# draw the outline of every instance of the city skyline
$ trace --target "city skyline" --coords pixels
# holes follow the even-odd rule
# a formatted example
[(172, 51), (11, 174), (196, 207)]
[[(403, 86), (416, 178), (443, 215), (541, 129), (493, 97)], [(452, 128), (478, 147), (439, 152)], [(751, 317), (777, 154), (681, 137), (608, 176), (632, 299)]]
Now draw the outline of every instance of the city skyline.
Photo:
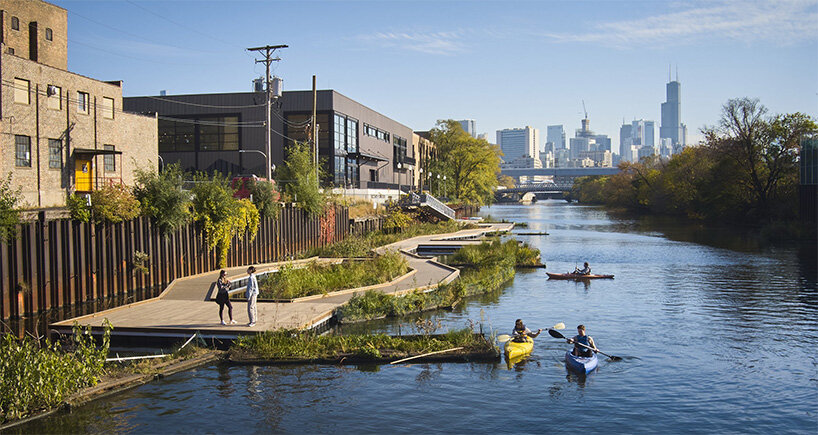
[[(69, 70), (106, 80), (125, 80), (125, 96), (158, 95), (162, 89), (174, 94), (234, 92), (250, 90), (252, 80), (263, 71), (246, 48), (266, 44), (287, 44), (273, 70), (284, 79), (284, 90), (309, 90), (313, 73), (318, 76), (318, 89), (334, 89), (417, 130), (429, 130), (438, 119), (475, 119), (481, 134), (528, 124), (545, 132), (547, 125), (564, 125), (569, 132), (580, 126), (584, 99), (595, 131), (617, 139), (622, 119), (661, 119), (660, 106), (665, 99), (668, 63), (678, 67), (684, 102), (680, 119), (688, 126), (688, 144), (695, 144), (701, 137), (700, 128), (717, 123), (722, 105), (730, 98), (756, 97), (774, 113), (799, 111), (815, 117), (818, 61), (813, 54), (818, 50), (818, 1), (724, 2), (545, 2), (498, 2), (282, 2), (177, 2), (171, 7), (162, 2), (96, 2), (56, 0), (52, 3), (68, 9), (70, 47)], [(305, 31), (304, 17), (311, 17), (310, 32)], [(275, 17), (269, 26), (263, 17)], [(619, 150), (618, 139), (611, 148)]]

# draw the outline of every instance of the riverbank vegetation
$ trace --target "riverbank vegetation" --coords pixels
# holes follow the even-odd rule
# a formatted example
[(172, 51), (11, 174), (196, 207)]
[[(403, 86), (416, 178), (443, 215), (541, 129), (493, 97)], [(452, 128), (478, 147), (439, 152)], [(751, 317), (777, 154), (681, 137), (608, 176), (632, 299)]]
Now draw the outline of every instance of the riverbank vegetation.
[(723, 107), (721, 120), (717, 126), (704, 129), (705, 139), (701, 145), (688, 147), (668, 160), (655, 158), (645, 159), (637, 163), (620, 163), (621, 173), (608, 177), (587, 177), (575, 180), (572, 196), (581, 202), (603, 204), (610, 208), (645, 214), (681, 215), (693, 219), (736, 222), (746, 224), (766, 224), (796, 219), (798, 215), (798, 155), (801, 138), (818, 134), (818, 126), (809, 116), (799, 113), (769, 116), (765, 107), (755, 99), (730, 99)]
[(67, 397), (85, 387), (95, 385), (103, 374), (105, 361), (110, 341), (110, 325), (106, 325), (101, 347), (96, 346), (89, 330), (75, 326), (71, 349), (63, 349), (58, 342), (42, 341), (27, 336), (21, 339), (9, 334), (4, 335), (0, 341), (0, 423), (25, 417), (37, 411), (53, 407), (63, 402)]
[(398, 358), (410, 355), (439, 351), (462, 346), (464, 351), (479, 352), (494, 351), (494, 346), (482, 336), (469, 329), (464, 329), (437, 335), (417, 335), (401, 337), (395, 337), (382, 334), (328, 335), (320, 335), (314, 332), (290, 330), (268, 331), (258, 334), (242, 336), (236, 340), (230, 351), (232, 359), (270, 359), (275, 360), (298, 359), (332, 359), (353, 356), (376, 360), (386, 357)]
[[(479, 267), (463, 271), (458, 279), (450, 283), (441, 285), (435, 290), (427, 292), (417, 291), (405, 295), (399, 296), (373, 291), (369, 291), (353, 296), (348, 303), (340, 307), (336, 312), (342, 323), (353, 323), (387, 317), (394, 317), (437, 309), (450, 308), (458, 304), (464, 298), (499, 290), (503, 285), (514, 277), (517, 261), (527, 264), (533, 259), (539, 259), (539, 251), (512, 240), (504, 243), (498, 241), (479, 245), (461, 258)], [(497, 248), (496, 252), (492, 247)]]
[(454, 253), (448, 261), (451, 264), (459, 265), (480, 266), (497, 264), (501, 262), (505, 259), (514, 259), (514, 266), (540, 266), (540, 253), (538, 249), (530, 247), (527, 243), (521, 243), (516, 240), (511, 239), (504, 242), (498, 239), (484, 242), (477, 245), (466, 245)]
[(291, 299), (341, 290), (385, 283), (407, 273), (410, 269), (406, 260), (399, 252), (389, 251), (365, 260), (349, 260), (339, 264), (323, 264), (316, 262), (311, 262), (305, 267), (298, 268), (285, 266), (275, 273), (268, 274), (260, 278), (259, 283), (260, 290), (259, 299)]

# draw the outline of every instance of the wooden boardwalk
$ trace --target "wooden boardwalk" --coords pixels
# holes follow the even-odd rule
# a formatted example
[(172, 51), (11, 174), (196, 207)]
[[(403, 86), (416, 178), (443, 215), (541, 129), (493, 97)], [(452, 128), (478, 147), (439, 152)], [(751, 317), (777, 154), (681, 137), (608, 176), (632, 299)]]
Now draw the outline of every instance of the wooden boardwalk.
[[(229, 338), (265, 330), (312, 328), (328, 321), (336, 309), (345, 303), (354, 295), (353, 290), (331, 293), (319, 298), (286, 303), (272, 302), (257, 302), (258, 323), (252, 328), (247, 326), (248, 318), (245, 302), (233, 302), (233, 317), (237, 324), (224, 326), (219, 323), (218, 305), (210, 300), (213, 284), (218, 276), (218, 270), (193, 276), (175, 280), (158, 297), (51, 324), (51, 329), (63, 333), (68, 332), (74, 323), (99, 329), (107, 318), (114, 327), (114, 335), (175, 338), (188, 337), (197, 331), (205, 338)], [(458, 270), (429, 259), (416, 256), (410, 253), (420, 244), (452, 238), (477, 237), (489, 232), (510, 230), (513, 224), (486, 224), (477, 229), (463, 230), (451, 234), (422, 236), (397, 242), (377, 249), (381, 251), (389, 249), (402, 251), (410, 266), (416, 272), (408, 278), (381, 287), (376, 290), (391, 294), (410, 292), (420, 288), (431, 288), (460, 276)], [(246, 278), (246, 266), (225, 269), (230, 280)], [(292, 262), (255, 265), (260, 273), (277, 269), (281, 266)], [(462, 244), (477, 242), (462, 240)], [(228, 317), (226, 307), (224, 314), (226, 321)]]

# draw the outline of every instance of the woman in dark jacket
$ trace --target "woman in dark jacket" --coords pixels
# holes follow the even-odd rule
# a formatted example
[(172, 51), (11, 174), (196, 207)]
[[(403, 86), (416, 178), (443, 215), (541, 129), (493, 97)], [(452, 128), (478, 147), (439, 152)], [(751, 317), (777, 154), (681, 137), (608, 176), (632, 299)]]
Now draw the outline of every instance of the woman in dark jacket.
[(219, 316), (221, 321), (221, 325), (225, 325), (227, 324), (223, 319), (223, 311), (225, 304), (228, 308), (228, 312), (230, 320), (230, 324), (234, 324), (237, 322), (233, 320), (232, 311), (233, 307), (229, 299), (228, 291), (230, 287), (230, 282), (226, 277), (226, 272), (221, 269), (219, 277), (215, 284), (217, 288), (217, 292), (216, 301), (219, 305)]

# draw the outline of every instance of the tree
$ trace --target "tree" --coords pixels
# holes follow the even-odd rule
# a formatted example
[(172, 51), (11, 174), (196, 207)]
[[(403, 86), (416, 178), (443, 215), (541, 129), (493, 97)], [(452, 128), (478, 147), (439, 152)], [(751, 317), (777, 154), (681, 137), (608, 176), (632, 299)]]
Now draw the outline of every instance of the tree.
[(138, 167), (135, 172), (136, 182), (134, 189), (134, 195), (140, 202), (144, 214), (152, 219), (163, 234), (167, 234), (178, 228), (190, 219), (191, 207), (190, 193), (182, 189), (185, 173), (177, 162), (166, 166), (162, 172), (158, 173), (150, 169), (144, 170)]
[(793, 195), (797, 181), (797, 156), (799, 140), (802, 136), (818, 132), (818, 126), (809, 116), (799, 113), (782, 115), (768, 116), (766, 107), (760, 104), (758, 99), (741, 98), (729, 100), (722, 108), (722, 116), (718, 126), (705, 129), (705, 144), (716, 151), (720, 157), (731, 160), (737, 171), (735, 180), (749, 200), (748, 210), (752, 215), (769, 218), (790, 210), (795, 202)]
[(438, 150), (438, 158), (433, 164), (431, 169), (434, 173), (446, 176), (447, 186), (452, 185), (451, 197), (466, 203), (483, 204), (491, 202), (493, 193), (497, 185), (497, 177), (500, 171), (500, 159), (501, 153), (498, 147), (490, 144), (485, 139), (476, 139), (465, 133), (459, 123), (453, 120), (442, 120), (437, 122), (436, 127), (431, 130), (430, 135)]
[(322, 176), (319, 164), (318, 174), (313, 163), (313, 158), (310, 146), (305, 142), (294, 141), (287, 151), (287, 157), (281, 172), (284, 180), (280, 180), (284, 186), (285, 192), (295, 201), (297, 206), (311, 214), (319, 214), (323, 212), (327, 204), (327, 195), (320, 189), (319, 181)]
[(95, 222), (117, 223), (134, 219), (140, 214), (140, 203), (131, 192), (131, 189), (121, 184), (113, 184), (91, 192), (91, 203), (92, 217)]
[(6, 241), (16, 235), (16, 226), (20, 223), (18, 207), (20, 200), (20, 189), (14, 190), (11, 187), (12, 174), (10, 171), (4, 180), (0, 180), (0, 241)]
[(225, 267), (231, 240), (234, 236), (242, 240), (248, 231), (251, 240), (255, 238), (259, 224), (259, 213), (254, 204), (248, 199), (237, 199), (233, 197), (233, 191), (227, 178), (217, 173), (210, 177), (200, 172), (194, 177), (195, 185), (192, 190), (193, 196), (194, 219), (203, 225), (205, 236), (209, 249), (217, 248), (219, 257), (219, 267)]

